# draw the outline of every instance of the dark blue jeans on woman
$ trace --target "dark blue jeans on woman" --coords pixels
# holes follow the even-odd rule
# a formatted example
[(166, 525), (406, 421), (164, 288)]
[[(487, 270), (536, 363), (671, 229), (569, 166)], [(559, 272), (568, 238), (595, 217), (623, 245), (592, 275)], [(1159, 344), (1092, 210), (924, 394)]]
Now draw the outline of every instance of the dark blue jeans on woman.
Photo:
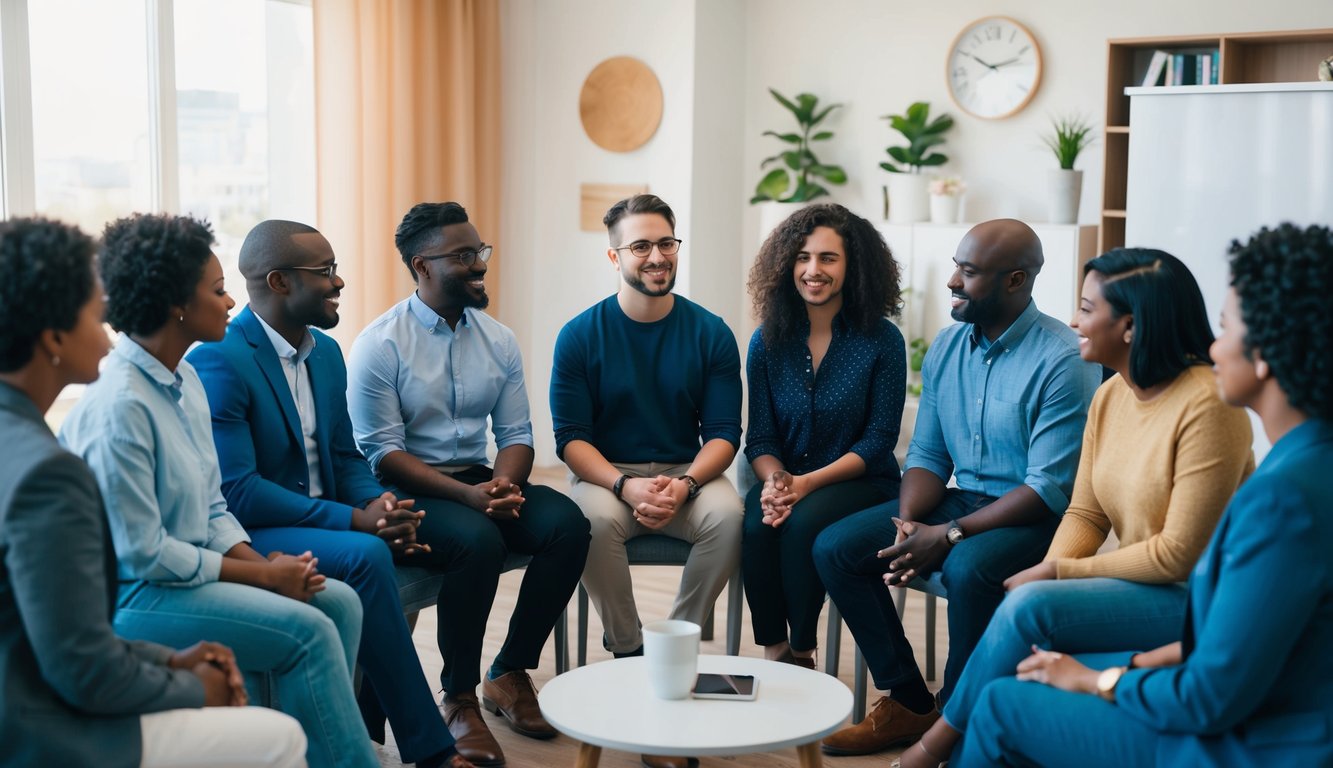
[[(857, 642), (877, 688), (884, 691), (922, 677), (907, 639), (889, 590), (881, 580), (891, 560), (878, 558), (878, 551), (893, 544), (897, 530), (891, 519), (899, 514), (897, 499), (856, 513), (828, 527), (816, 540), (813, 558), (819, 574)], [(1044, 557), (1058, 524), (1058, 517), (1054, 515), (1033, 525), (1004, 527), (967, 537), (951, 549), (939, 569), (948, 594), (947, 609), (950, 648), (939, 699), (946, 701), (991, 618), (1006, 594), (1002, 583), (1008, 577), (1039, 562)], [(956, 520), (996, 500), (992, 497), (950, 488), (937, 508), (918, 522), (940, 524)]]
[(883, 502), (896, 495), (896, 482), (856, 479), (820, 488), (799, 501), (785, 521), (776, 528), (763, 523), (759, 498), (764, 484), (756, 483), (745, 498), (741, 564), (745, 594), (751, 611), (755, 642), (763, 647), (787, 641), (793, 649), (801, 651), (814, 650), (817, 645), (817, 624), (826, 591), (814, 564), (812, 552), (815, 539), (828, 526), (864, 508)]

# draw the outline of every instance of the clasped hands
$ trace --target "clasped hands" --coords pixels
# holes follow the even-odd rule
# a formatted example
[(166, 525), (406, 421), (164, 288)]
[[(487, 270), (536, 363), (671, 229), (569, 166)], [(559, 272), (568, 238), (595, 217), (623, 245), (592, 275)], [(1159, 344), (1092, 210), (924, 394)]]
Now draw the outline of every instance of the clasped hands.
[(886, 586), (905, 586), (913, 579), (935, 570), (947, 555), (950, 548), (946, 535), (949, 526), (945, 524), (933, 525), (901, 520), (895, 517), (893, 521), (897, 528), (897, 536), (893, 545), (879, 551), (876, 557), (890, 560), (888, 572), (882, 576)]
[(807, 481), (805, 475), (794, 475), (782, 469), (773, 471), (765, 481), (760, 496), (760, 507), (763, 514), (762, 523), (776, 528), (782, 525), (792, 512), (793, 508), (807, 493)]
[(203, 683), (205, 695), (204, 706), (245, 706), (248, 701), (243, 679), (231, 649), (218, 643), (207, 641), (202, 641), (190, 647), (173, 653), (167, 661), (167, 666), (174, 669), (190, 670)]
[(660, 530), (669, 524), (688, 498), (689, 486), (684, 480), (663, 475), (658, 475), (654, 477), (630, 478), (625, 481), (621, 491), (621, 498), (631, 509), (637, 522), (652, 530)]
[(493, 520), (499, 521), (517, 519), (525, 500), (520, 486), (503, 476), (496, 476), (489, 480), (465, 487), (465, 494), (467, 505), (483, 513)]
[(399, 500), (391, 493), (386, 491), (362, 508), (353, 508), (351, 526), (353, 530), (376, 535), (388, 545), (395, 555), (405, 556), (430, 551), (429, 545), (416, 542), (416, 533), (425, 511), (413, 510), (414, 500), (408, 499)]

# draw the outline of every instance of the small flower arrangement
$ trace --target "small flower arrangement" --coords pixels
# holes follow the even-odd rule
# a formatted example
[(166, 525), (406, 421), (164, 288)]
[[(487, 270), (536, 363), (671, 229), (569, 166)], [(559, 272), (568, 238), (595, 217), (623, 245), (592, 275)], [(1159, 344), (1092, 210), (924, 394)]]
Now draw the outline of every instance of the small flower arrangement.
[(942, 176), (931, 179), (929, 186), (930, 195), (941, 196), (956, 197), (962, 195), (966, 189), (966, 185), (961, 178), (954, 176)]

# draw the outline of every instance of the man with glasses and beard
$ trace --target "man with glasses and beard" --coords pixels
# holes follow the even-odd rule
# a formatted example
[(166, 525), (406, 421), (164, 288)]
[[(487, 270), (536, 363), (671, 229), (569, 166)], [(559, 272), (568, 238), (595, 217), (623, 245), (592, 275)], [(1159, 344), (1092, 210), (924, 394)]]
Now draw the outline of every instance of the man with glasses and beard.
[[(480, 679), (485, 707), (504, 716), (512, 729), (530, 738), (551, 738), (557, 734), (541, 715), (528, 669), (537, 667), (543, 646), (577, 586), (589, 545), (588, 524), (571, 500), (548, 487), (528, 484), (534, 456), (530, 413), (517, 341), (512, 331), (480, 310), (488, 306), (485, 278), (492, 247), (484, 244), (461, 205), (449, 202), (416, 204), (405, 216), (395, 232), (395, 243), (418, 288), (412, 294), (375, 320), (357, 337), (350, 356), (348, 398), (354, 435), (371, 466), (400, 495), (413, 497), (424, 514), (416, 539), (430, 550), (413, 555), (408, 562), (442, 570), (445, 579), (438, 595), (438, 640), (443, 662), (444, 714), (462, 755), (478, 766), (503, 765), (504, 755), (480, 714), (476, 688)], [(483, 637), (504, 561), (510, 552), (530, 556), (503, 647), (484, 677), (480, 672)], [(488, 419), (497, 450), (494, 466), (487, 466)]]
[[(222, 478), (222, 490), (230, 508), (260, 553), (312, 551), (323, 573), (346, 582), (360, 597), (364, 617), (358, 663), (365, 673), (361, 700), (377, 699), (392, 724), (403, 760), (421, 765), (467, 766), (455, 751), (454, 739), (436, 709), (430, 687), (421, 671), (399, 598), (392, 557), (411, 556), (424, 548), (415, 538), (422, 514), (381, 487), (353, 442), (345, 397), (346, 370), (339, 344), (319, 330), (336, 326), (343, 280), (338, 276), (334, 253), (328, 241), (314, 228), (292, 221), (266, 220), (250, 231), (239, 253), (239, 269), (246, 279), (250, 302), (229, 325), (224, 341), (201, 344), (188, 355), (207, 392)], [(367, 725), (382, 743), (383, 717)]]
[[(866, 754), (915, 741), (940, 715), (916, 663), (888, 588), (940, 571), (948, 594), (949, 653), (939, 702), (945, 701), (1005, 592), (1003, 580), (1043, 559), (1072, 492), (1087, 411), (1100, 380), (1099, 367), (1081, 360), (1073, 330), (1039, 311), (1031, 297), (1033, 282), (1044, 262), (1040, 240), (1027, 224), (1006, 218), (979, 224), (968, 232), (955, 253), (955, 269), (947, 284), (952, 296), (952, 317), (960, 322), (940, 332), (927, 354), (923, 369), (923, 391), (898, 499), (857, 513), (825, 529), (815, 543), (816, 568), (862, 650), (877, 688), (887, 693), (862, 722), (825, 737), (823, 751), (833, 755)], [(945, 487), (952, 476), (958, 487)]]
[[(723, 473), (734, 459), (741, 433), (739, 355), (734, 335), (721, 319), (673, 292), (680, 242), (674, 235), (675, 216), (668, 205), (656, 196), (643, 194), (616, 203), (603, 218), (611, 241), (606, 255), (622, 279), (619, 291), (566, 323), (556, 342), (550, 396), (557, 452), (573, 474), (571, 496), (591, 522), (593, 539), (582, 581), (605, 627), (604, 645), (618, 657), (642, 654), (642, 636), (625, 549), (626, 539), (655, 532), (693, 544), (670, 617), (703, 624), (725, 583), (738, 566), (742, 528), (742, 502)], [(685, 765), (689, 759), (644, 757), (647, 765)]]

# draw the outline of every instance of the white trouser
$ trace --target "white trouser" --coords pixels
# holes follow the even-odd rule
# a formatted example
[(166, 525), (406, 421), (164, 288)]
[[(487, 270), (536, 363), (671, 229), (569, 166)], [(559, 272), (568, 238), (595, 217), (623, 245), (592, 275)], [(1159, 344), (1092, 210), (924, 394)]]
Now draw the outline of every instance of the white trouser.
[(305, 768), (307, 739), (299, 723), (289, 715), (261, 707), (208, 707), (199, 709), (179, 709), (147, 714), (140, 717), (142, 737), (142, 768), (250, 768), (256, 766), (270, 766), (274, 768)]

